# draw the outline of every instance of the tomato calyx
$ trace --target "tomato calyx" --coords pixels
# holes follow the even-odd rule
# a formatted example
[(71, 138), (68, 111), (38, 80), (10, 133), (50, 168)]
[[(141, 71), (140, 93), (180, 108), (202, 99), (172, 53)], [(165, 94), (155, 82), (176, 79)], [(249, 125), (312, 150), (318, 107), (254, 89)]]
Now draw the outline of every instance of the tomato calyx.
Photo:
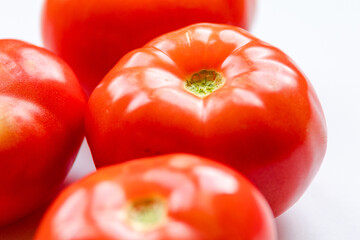
[(156, 195), (147, 196), (135, 199), (129, 202), (126, 211), (126, 217), (129, 224), (132, 228), (138, 231), (144, 232), (145, 231), (149, 231), (153, 230), (162, 226), (166, 223), (167, 217), (167, 205), (165, 200), (163, 197)]
[(202, 98), (207, 96), (224, 85), (225, 81), (224, 77), (221, 74), (214, 70), (201, 70), (201, 71), (194, 73), (185, 83), (185, 89), (197, 96)]

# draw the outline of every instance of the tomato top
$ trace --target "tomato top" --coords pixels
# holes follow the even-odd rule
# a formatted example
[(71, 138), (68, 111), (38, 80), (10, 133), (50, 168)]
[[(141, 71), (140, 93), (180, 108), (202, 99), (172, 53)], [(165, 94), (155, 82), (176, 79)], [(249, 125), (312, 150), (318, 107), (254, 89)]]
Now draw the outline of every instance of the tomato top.
[(216, 240), (221, 239), (247, 239), (275, 240), (275, 227), (270, 208), (260, 193), (244, 178), (234, 171), (222, 165), (206, 159), (190, 155), (175, 154), (132, 161), (102, 169), (63, 191), (47, 212), (34, 239), (109, 239), (142, 240), (151, 239), (155, 240), (192, 239)]

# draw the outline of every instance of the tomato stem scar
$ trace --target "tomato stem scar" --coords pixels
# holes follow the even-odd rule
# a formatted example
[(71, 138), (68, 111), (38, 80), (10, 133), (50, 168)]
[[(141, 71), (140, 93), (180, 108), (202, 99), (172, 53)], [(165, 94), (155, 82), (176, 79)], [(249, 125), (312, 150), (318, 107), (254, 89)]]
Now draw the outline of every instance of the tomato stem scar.
[(205, 97), (207, 96), (224, 85), (225, 81), (225, 80), (221, 74), (214, 70), (202, 70), (198, 72), (193, 74), (185, 83), (185, 89), (197, 96), (201, 97)]
[(166, 222), (167, 216), (167, 209), (165, 200), (161, 196), (152, 195), (154, 196), (149, 196), (141, 198), (136, 199), (130, 202), (127, 208), (127, 218), (129, 223), (131, 227), (138, 231), (148, 231), (153, 230), (161, 226)]

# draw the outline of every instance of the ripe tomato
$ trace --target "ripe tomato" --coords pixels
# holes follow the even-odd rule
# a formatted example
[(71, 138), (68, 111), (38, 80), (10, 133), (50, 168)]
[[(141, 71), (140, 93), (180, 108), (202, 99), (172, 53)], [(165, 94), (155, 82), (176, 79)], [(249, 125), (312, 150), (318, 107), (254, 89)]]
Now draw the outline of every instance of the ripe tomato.
[(263, 42), (243, 30), (232, 26), (209, 24), (196, 24), (177, 31), (166, 34), (153, 40), (142, 48), (133, 51), (121, 59), (94, 91), (88, 102), (89, 110), (86, 117), (87, 138), (97, 167), (103, 166), (136, 158), (176, 152), (184, 152), (205, 156), (229, 165), (242, 172), (260, 189), (269, 202), (276, 216), (280, 214), (292, 205), (303, 193), (320, 166), (326, 149), (326, 129), (324, 116), (320, 104), (312, 87), (305, 77), (288, 57), (278, 49)]
[(243, 177), (234, 171), (218, 163), (202, 158), (190, 155), (180, 154), (174, 154), (136, 160), (102, 169), (97, 172), (65, 189), (55, 201), (46, 214), (36, 234), (35, 240), (105, 239), (130, 240), (170, 240), (179, 239), (229, 240), (238, 239), (249, 240), (253, 239), (270, 240), (276, 240), (274, 220), (269, 207), (262, 195)]
[(251, 21), (254, 11), (255, 0), (183, 0), (179, 1), (169, 0), (82, 0), (47, 0), (44, 6), (42, 33), (45, 46), (56, 53), (71, 65), (88, 95), (121, 57), (131, 50), (138, 48), (158, 35), (198, 22), (208, 22), (232, 24), (247, 28)]
[(0, 225), (5, 225), (24, 216), (50, 199), (56, 193), (73, 162), (84, 136), (83, 123), (83, 117), (85, 105), (85, 96), (75, 76), (69, 67), (60, 59), (48, 51), (20, 41), (12, 40), (0, 40)]

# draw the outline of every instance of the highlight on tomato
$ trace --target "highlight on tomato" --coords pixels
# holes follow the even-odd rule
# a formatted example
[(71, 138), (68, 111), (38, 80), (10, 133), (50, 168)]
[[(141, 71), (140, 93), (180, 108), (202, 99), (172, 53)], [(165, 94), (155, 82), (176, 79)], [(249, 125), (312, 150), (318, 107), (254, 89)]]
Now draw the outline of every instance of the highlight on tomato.
[(72, 0), (46, 0), (44, 6), (42, 24), (42, 33), (44, 45), (64, 59), (73, 68), (88, 96), (101, 80), (123, 55), (132, 50), (140, 47), (157, 36), (195, 23), (204, 22), (231, 24), (244, 28), (248, 28), (252, 21), (255, 8), (255, 0), (181, 0), (177, 1), (171, 0), (88, 0), (84, 1)]
[(85, 95), (76, 77), (68, 65), (54, 54), (46, 50), (21, 41), (8, 39), (0, 41), (0, 226), (8, 224), (23, 217), (49, 201), (59, 189), (74, 160), (84, 136), (83, 122), (85, 105)]
[(86, 120), (86, 135), (96, 166), (101, 167), (126, 161), (131, 159), (178, 152), (182, 152), (199, 155), (210, 158), (232, 167), (242, 173), (254, 183), (265, 196), (273, 210), (275, 216), (279, 215), (295, 203), (307, 188), (320, 166), (326, 150), (327, 133), (324, 115), (319, 101), (311, 84), (291, 59), (279, 49), (264, 42), (239, 28), (227, 25), (211, 24), (195, 24), (182, 29), (159, 36), (144, 46), (125, 55), (106, 76), (89, 98)]
[(260, 193), (249, 181), (233, 170), (216, 162), (198, 156), (183, 154), (174, 154), (148, 158), (139, 159), (101, 169), (97, 172), (73, 184), (61, 193), (46, 213), (35, 236), (34, 240), (63, 240), (76, 239), (159, 240), (191, 239), (204, 240), (231, 240), (235, 239), (252, 240), (258, 239), (267, 240), (276, 240), (276, 235), (274, 219), (271, 210), (266, 201)]

